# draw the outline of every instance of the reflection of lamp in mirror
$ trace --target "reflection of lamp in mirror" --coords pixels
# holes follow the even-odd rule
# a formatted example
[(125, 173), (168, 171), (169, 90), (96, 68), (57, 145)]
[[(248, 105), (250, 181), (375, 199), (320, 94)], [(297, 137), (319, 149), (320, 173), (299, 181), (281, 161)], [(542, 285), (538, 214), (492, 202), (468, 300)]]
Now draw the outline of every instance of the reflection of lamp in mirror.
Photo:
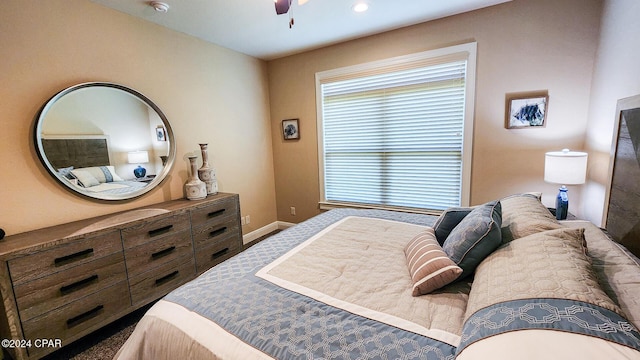
[(568, 149), (563, 149), (562, 151), (548, 152), (545, 155), (545, 169), (544, 180), (551, 183), (562, 184), (559, 190), (556, 201), (556, 219), (563, 220), (567, 218), (568, 210), (568, 195), (566, 185), (573, 185), (584, 184), (586, 179), (587, 161), (588, 153), (572, 151)]
[(146, 174), (146, 169), (139, 164), (147, 163), (149, 162), (148, 151), (134, 151), (127, 154), (128, 158), (128, 163), (133, 164), (138, 164), (138, 167), (134, 169), (134, 175), (138, 178), (143, 178)]

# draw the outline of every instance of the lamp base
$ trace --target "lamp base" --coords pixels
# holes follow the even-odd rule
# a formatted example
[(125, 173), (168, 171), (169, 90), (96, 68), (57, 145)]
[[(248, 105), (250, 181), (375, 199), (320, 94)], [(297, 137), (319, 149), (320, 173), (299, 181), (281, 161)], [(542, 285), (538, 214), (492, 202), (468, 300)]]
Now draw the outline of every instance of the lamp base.
[(568, 189), (564, 185), (560, 187), (559, 192), (556, 199), (556, 220), (564, 220), (567, 218), (569, 202), (568, 195)]
[(145, 176), (146, 174), (146, 169), (138, 165), (138, 167), (133, 170), (135, 171), (133, 171), (136, 178), (141, 178)]

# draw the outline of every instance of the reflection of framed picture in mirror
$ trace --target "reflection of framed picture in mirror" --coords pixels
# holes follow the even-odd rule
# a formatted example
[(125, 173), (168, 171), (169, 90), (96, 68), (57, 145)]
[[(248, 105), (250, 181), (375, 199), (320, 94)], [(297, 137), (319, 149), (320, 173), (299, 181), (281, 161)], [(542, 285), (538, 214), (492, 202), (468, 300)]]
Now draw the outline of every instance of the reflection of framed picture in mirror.
[(285, 140), (293, 140), (298, 139), (300, 138), (299, 125), (298, 119), (288, 119), (282, 121), (283, 135)]
[(156, 129), (157, 142), (158, 141), (166, 141), (166, 131), (164, 127), (162, 126), (158, 126)]
[(548, 92), (546, 91), (540, 91), (524, 93), (515, 93), (506, 95), (506, 113), (505, 126), (507, 129), (522, 128), (546, 127), (546, 118), (548, 107)]

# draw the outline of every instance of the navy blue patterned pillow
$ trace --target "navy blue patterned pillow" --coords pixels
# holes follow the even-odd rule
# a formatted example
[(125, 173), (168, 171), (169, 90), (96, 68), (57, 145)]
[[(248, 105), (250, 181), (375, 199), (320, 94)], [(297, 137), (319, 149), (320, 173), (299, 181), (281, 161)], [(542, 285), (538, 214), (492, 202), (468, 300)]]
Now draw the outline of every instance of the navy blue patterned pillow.
[(439, 244), (442, 246), (444, 242), (449, 235), (452, 230), (461, 222), (463, 218), (471, 212), (474, 208), (462, 207), (454, 207), (446, 210), (440, 215), (433, 227), (435, 232), (436, 238)]
[(501, 224), (502, 220), (501, 211), (501, 205), (499, 201), (493, 201), (474, 208), (451, 232), (443, 244), (443, 250), (463, 271), (458, 280), (462, 279), (472, 274), (479, 263), (501, 245), (502, 240), (501, 235)]

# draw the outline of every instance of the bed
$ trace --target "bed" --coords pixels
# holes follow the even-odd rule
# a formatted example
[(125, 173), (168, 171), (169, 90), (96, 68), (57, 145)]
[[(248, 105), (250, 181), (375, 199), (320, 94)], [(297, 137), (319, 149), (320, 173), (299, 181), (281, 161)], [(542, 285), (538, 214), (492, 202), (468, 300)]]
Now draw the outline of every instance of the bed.
[(437, 216), (378, 210), (348, 209), (331, 210), (274, 235), (213, 268), (159, 300), (138, 323), (136, 329), (114, 358), (118, 359), (309, 359), (313, 358), (366, 359), (640, 359), (640, 265), (637, 258), (594, 225), (584, 221), (556, 221), (535, 194), (517, 194), (471, 208), (453, 208)]
[(43, 137), (42, 141), (43, 149), (47, 155), (47, 160), (62, 180), (67, 182), (69, 186), (79, 191), (97, 194), (114, 195), (127, 194), (147, 186), (146, 182), (131, 180), (125, 180), (119, 176), (112, 165), (108, 137), (103, 135), (92, 135), (80, 136), (67, 135)]

